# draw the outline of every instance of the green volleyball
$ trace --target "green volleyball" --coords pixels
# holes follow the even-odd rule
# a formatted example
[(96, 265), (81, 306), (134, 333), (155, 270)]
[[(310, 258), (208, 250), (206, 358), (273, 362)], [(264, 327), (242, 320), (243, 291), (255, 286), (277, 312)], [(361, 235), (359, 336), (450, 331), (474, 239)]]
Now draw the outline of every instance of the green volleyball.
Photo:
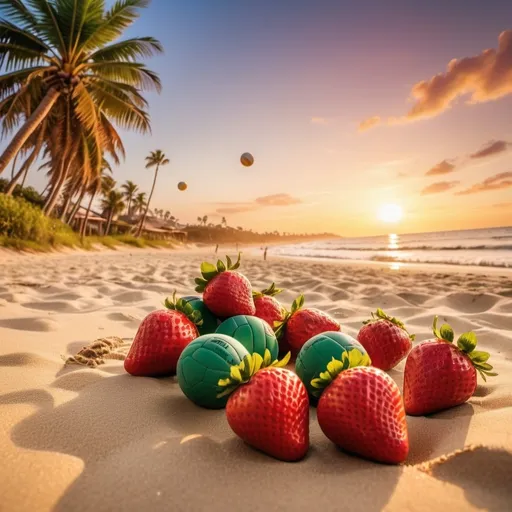
[(355, 348), (363, 354), (367, 354), (365, 348), (355, 339), (347, 334), (336, 331), (329, 331), (314, 336), (303, 345), (296, 359), (295, 371), (306, 387), (311, 397), (315, 389), (310, 385), (313, 379), (319, 378), (320, 374), (326, 370), (328, 364), (333, 358), (339, 360), (343, 352), (348, 351)]
[(205, 408), (218, 409), (225, 407), (229, 396), (217, 398), (217, 394), (220, 392), (218, 384), (219, 380), (229, 378), (231, 366), (240, 364), (248, 353), (242, 344), (232, 337), (214, 333), (200, 336), (186, 346), (179, 358), (177, 364), (177, 376), (179, 385), (184, 394), (194, 403)]
[(201, 314), (203, 322), (201, 326), (198, 326), (198, 330), (200, 335), (210, 334), (215, 332), (218, 325), (217, 319), (213, 313), (209, 310), (200, 297), (194, 296), (187, 296), (182, 299), (187, 303), (191, 305), (193, 309), (199, 311)]
[(279, 350), (278, 342), (274, 332), (267, 322), (255, 316), (243, 315), (239, 315), (230, 318), (221, 323), (216, 332), (220, 334), (231, 336), (240, 342), (250, 354), (257, 353), (263, 357), (267, 348), (270, 352), (273, 361), (277, 359)]

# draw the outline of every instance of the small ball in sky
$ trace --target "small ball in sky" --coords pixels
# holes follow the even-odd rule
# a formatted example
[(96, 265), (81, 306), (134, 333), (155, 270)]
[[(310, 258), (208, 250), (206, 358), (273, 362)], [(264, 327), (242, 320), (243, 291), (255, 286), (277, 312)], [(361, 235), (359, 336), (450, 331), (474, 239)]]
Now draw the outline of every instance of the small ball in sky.
[(254, 162), (254, 158), (250, 153), (246, 152), (247, 153), (242, 154), (241, 159), (240, 159), (243, 166), (248, 167), (252, 166)]
[(181, 191), (185, 191), (187, 189), (188, 185), (184, 182), (179, 182), (178, 185), (178, 189)]

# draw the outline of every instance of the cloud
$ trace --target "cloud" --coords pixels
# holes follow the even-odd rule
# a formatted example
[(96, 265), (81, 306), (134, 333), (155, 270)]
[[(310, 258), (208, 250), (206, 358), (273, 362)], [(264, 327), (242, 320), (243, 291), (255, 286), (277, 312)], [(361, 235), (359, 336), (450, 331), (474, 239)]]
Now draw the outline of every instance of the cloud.
[(447, 161), (446, 159), (432, 167), (431, 169), (426, 172), (426, 176), (441, 175), (447, 174), (453, 172), (456, 166), (456, 165), (448, 160)]
[[(505, 30), (498, 36), (498, 49), (487, 49), (475, 56), (458, 59), (453, 59), (448, 63), (447, 70), (428, 79), (414, 84), (409, 95), (415, 103), (405, 116), (398, 118), (389, 118), (385, 123), (389, 125), (399, 124), (436, 116), (449, 109), (460, 96), (469, 95), (469, 104), (475, 104), (496, 100), (512, 93), (512, 30)], [(369, 120), (363, 121), (358, 129), (367, 129), (376, 125), (371, 119), (381, 119), (376, 116)]]
[(491, 205), (495, 208), (512, 208), (512, 202), (506, 202), (502, 203), (498, 203)]
[(259, 197), (251, 202), (229, 202), (217, 203), (218, 208), (216, 210), (216, 214), (233, 214), (244, 213), (257, 210), (268, 207), (273, 207), (277, 206), (281, 207), (294, 205), (303, 203), (304, 202), (300, 199), (285, 193), (281, 193)]
[(490, 141), (482, 148), (478, 151), (470, 155), (470, 158), (475, 159), (483, 158), (495, 155), (503, 152), (507, 150), (512, 144), (506, 141), (502, 140), (495, 141)]
[(358, 130), (359, 132), (363, 132), (372, 128), (376, 126), (381, 123), (381, 118), (378, 116), (373, 116), (359, 123)]
[(270, 195), (256, 198), (255, 202), (260, 205), (267, 206), (287, 206), (302, 203), (302, 200), (285, 193)]
[(310, 124), (320, 125), (324, 125), (328, 124), (328, 120), (326, 118), (317, 116), (316, 117), (312, 117), (310, 121), (312, 123)]
[(454, 195), (465, 195), (509, 188), (512, 187), (512, 172), (503, 172), (490, 177), (486, 179), (482, 182), (474, 185), (468, 189), (459, 192)]
[(421, 195), (426, 195), (440, 193), (447, 191), (455, 187), (459, 184), (459, 181), (452, 181), (450, 182), (438, 182), (428, 186), (421, 191)]

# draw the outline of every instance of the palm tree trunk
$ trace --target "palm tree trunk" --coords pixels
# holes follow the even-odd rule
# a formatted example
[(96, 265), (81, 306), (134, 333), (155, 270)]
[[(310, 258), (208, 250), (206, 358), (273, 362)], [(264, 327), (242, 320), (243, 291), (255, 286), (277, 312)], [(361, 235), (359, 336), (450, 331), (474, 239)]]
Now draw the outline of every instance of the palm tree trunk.
[(132, 199), (130, 196), (128, 204), (128, 216), (131, 217), (131, 207)]
[(11, 195), (12, 195), (16, 186), (17, 182), (25, 170), (23, 165), (20, 169), (12, 179), (8, 185), (5, 194), (10, 196)]
[(14, 158), (13, 163), (11, 170), (11, 180), (13, 179), (15, 171), (16, 163), (18, 158), (19, 152), (18, 152)]
[(62, 174), (47, 202), (44, 209), (44, 213), (49, 216), (52, 212), (56, 204), (63, 186), (64, 186), (71, 164), (72, 159), (70, 158), (65, 166), (64, 172)]
[(107, 223), (105, 235), (108, 236), (110, 233), (111, 224), (113, 217), (113, 209), (109, 212), (108, 221)]
[(85, 196), (86, 191), (86, 187), (84, 186), (80, 195), (77, 201), (73, 207), (71, 212), (67, 220), (67, 224), (71, 224), (74, 219), (75, 216), (79, 209), (84, 196)]
[(11, 141), (0, 157), (0, 175), (3, 172), (8, 164), (23, 146), (29, 137), (45, 118), (52, 108), (59, 97), (60, 93), (56, 88), (51, 87), (41, 102), (24, 124), (12, 139)]
[(86, 212), (86, 214), (83, 223), (80, 235), (82, 243), (86, 232), (87, 224), (90, 212), (95, 195), (96, 194), (92, 193), (90, 199)]
[(152, 187), (147, 203), (145, 211), (143, 215), (139, 229), (136, 236), (140, 237), (147, 215), (152, 197), (154, 191), (158, 173), (159, 168), (158, 164), (156, 167), (153, 184)]
[(63, 223), (66, 217), (67, 211), (71, 202), (72, 196), (72, 195), (70, 192), (65, 200), (63, 205), (62, 212), (60, 218), (60, 219)]
[(26, 178), (27, 178), (30, 167), (30, 166), (27, 165), (25, 171), (21, 184), (22, 189), (23, 188), (25, 184)]

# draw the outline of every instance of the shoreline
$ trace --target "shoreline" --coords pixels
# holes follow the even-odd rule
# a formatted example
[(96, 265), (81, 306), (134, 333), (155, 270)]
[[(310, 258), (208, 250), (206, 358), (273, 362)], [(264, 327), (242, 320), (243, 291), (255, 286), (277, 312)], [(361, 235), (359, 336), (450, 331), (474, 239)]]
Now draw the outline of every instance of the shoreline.
[[(52, 258), (89, 255), (113, 255), (121, 253), (148, 254), (160, 255), (164, 253), (190, 255), (211, 255), (211, 259), (217, 258), (225, 259), (225, 252), (230, 251), (230, 255), (236, 252), (236, 244), (219, 245), (218, 253), (214, 253), (215, 244), (210, 245), (184, 244), (179, 243), (172, 247), (138, 247), (127, 244), (120, 244), (113, 247), (108, 247), (101, 244), (96, 244), (90, 249), (63, 247), (45, 252), (31, 251), (20, 251), (13, 249), (0, 248), (0, 263), (11, 261), (21, 256), (25, 258)], [(392, 271), (398, 273), (414, 273), (428, 271), (438, 273), (442, 272), (454, 274), (499, 275), (506, 277), (512, 276), (512, 268), (487, 266), (413, 262), (387, 262), (367, 260), (348, 260), (307, 256), (276, 255), (268, 253), (267, 262), (276, 261), (284, 262), (289, 261), (315, 263), (343, 268), (374, 268)], [(260, 251), (255, 249), (262, 244), (239, 244), (239, 251), (243, 253), (243, 258), (247, 260), (263, 261)]]

